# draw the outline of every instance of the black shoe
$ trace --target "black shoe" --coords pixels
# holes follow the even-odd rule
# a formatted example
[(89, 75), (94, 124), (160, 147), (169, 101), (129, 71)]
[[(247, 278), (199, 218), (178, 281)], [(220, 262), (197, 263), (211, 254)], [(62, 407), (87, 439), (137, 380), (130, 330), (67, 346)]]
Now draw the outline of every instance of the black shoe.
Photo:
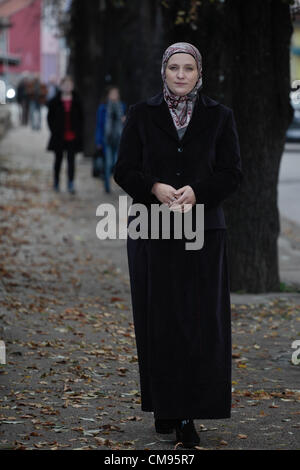
[(188, 419), (186, 420), (177, 420), (176, 427), (176, 441), (182, 443), (184, 447), (189, 448), (191, 448), (200, 444), (200, 438), (195, 428), (194, 423), (192, 419)]
[(164, 434), (168, 434), (172, 433), (175, 429), (177, 420), (175, 419), (155, 419), (155, 429), (157, 433)]

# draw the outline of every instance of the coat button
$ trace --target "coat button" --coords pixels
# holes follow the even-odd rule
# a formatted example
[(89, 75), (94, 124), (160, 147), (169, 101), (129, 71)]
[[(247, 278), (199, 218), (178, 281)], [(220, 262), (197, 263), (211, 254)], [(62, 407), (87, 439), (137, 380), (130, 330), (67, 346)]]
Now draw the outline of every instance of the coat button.
[(178, 152), (183, 152), (183, 148), (181, 147), (179, 147), (178, 150)]

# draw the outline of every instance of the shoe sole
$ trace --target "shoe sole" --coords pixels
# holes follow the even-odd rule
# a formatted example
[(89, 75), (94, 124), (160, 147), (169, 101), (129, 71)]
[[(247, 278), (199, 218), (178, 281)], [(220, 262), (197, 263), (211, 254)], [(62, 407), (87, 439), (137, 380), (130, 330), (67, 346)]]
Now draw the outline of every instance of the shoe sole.
[(198, 442), (185, 441), (182, 439), (180, 434), (176, 429), (176, 443), (182, 443), (183, 447), (190, 448), (192, 448), (199, 445), (200, 443), (200, 438), (196, 441)]
[(201, 442), (197, 443), (185, 443), (181, 441), (176, 441), (176, 444), (181, 443), (184, 448), (194, 448), (194, 447), (199, 445), (200, 443)]

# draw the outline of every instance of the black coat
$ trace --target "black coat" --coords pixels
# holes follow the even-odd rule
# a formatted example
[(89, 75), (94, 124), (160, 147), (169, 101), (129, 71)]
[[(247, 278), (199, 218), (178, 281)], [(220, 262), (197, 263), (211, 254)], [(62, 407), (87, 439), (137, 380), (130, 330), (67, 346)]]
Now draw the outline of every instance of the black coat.
[[(49, 141), (47, 146), (47, 150), (57, 152), (63, 150), (64, 146), (64, 128), (65, 124), (64, 117), (65, 116), (64, 111), (63, 103), (61, 99), (61, 92), (59, 91), (54, 98), (51, 99), (48, 104), (48, 110), (47, 119), (49, 128), (51, 133)], [(75, 152), (81, 152), (83, 149), (83, 127), (84, 123), (82, 105), (77, 93), (74, 90), (72, 94), (71, 117), (71, 127), (76, 136), (73, 147)]]
[(223, 209), (221, 204), (223, 200), (237, 190), (243, 177), (241, 169), (239, 142), (233, 113), (231, 109), (200, 93), (190, 122), (182, 140), (179, 140), (178, 135), (168, 108), (161, 92), (155, 96), (130, 107), (124, 127), (120, 146), (118, 159), (114, 173), (114, 179), (133, 199), (133, 203), (143, 203), (149, 207), (150, 203), (161, 204), (159, 200), (150, 192), (154, 182), (160, 182), (171, 185), (177, 189), (189, 184), (195, 192), (196, 202), (204, 204), (204, 229), (226, 228)]
[[(197, 250), (185, 250), (185, 239), (131, 238), (128, 232), (127, 249), (134, 323), (139, 366), (142, 410), (152, 412), (159, 418), (190, 418), (207, 419), (228, 418), (231, 414), (231, 311), (227, 240), (227, 232), (221, 202), (239, 187), (242, 176), (238, 137), (232, 110), (201, 94), (183, 139), (179, 140), (168, 108), (161, 94), (131, 107), (123, 131), (114, 176), (117, 183), (137, 202), (148, 205), (160, 203), (150, 191), (155, 182), (167, 183), (177, 188), (189, 184), (194, 190), (197, 203), (204, 203), (205, 220), (204, 246)], [(128, 217), (129, 225), (135, 215)]]

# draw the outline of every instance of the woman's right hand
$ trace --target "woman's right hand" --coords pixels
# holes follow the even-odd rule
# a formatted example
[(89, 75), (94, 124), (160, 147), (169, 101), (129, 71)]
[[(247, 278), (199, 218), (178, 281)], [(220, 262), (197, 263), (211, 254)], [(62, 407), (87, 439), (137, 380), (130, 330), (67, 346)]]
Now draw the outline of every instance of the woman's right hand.
[(159, 201), (168, 205), (168, 206), (174, 201), (177, 199), (175, 196), (176, 189), (170, 185), (162, 183), (155, 183), (153, 186), (151, 191), (156, 197)]

